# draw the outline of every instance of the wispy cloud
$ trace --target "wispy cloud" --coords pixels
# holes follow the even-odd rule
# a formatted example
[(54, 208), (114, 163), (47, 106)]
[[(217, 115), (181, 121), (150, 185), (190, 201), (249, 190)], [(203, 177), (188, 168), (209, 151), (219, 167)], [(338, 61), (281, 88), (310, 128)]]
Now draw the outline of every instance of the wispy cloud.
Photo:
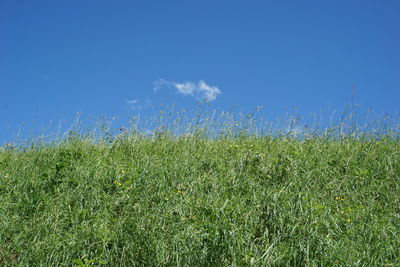
[(129, 109), (129, 110), (133, 110), (136, 111), (145, 109), (149, 108), (153, 108), (152, 100), (150, 98), (146, 97), (145, 98), (140, 100), (138, 99), (131, 99), (133, 100), (127, 99), (125, 101), (127, 105), (128, 103)]
[(221, 94), (221, 90), (215, 86), (211, 86), (202, 80), (200, 80), (196, 83), (190, 81), (183, 83), (177, 83), (164, 80), (160, 79), (154, 83), (154, 91), (156, 92), (165, 86), (168, 87), (172, 87), (176, 89), (176, 92), (180, 94), (194, 96), (201, 99), (206, 99), (207, 101), (211, 101), (216, 100), (217, 96)]
[(131, 100), (127, 99), (126, 102), (126, 103), (131, 105), (135, 104), (139, 102), (139, 100), (135, 99)]

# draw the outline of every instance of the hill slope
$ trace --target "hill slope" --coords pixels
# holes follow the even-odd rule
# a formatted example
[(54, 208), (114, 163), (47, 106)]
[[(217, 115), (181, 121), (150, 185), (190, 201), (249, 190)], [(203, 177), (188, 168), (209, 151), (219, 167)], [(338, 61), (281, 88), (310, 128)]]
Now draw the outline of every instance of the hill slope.
[(199, 138), (175, 138), (161, 137), (116, 141), (111, 144), (95, 144), (81, 140), (26, 151), (0, 150), (0, 265), (91, 265), (105, 264), (110, 266), (155, 265), (285, 265), (295, 266), (312, 265), (330, 266), (343, 265), (396, 266), (400, 261), (400, 140), (386, 139), (365, 141), (357, 140), (343, 140), (335, 141), (316, 138), (301, 141), (267, 137), (211, 140)]

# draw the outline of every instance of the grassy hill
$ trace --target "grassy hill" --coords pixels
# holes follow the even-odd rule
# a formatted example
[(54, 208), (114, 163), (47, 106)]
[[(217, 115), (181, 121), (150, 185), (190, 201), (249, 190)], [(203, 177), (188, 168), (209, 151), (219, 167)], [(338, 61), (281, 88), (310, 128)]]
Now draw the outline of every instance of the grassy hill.
[(363, 139), (353, 138), (332, 139), (315, 137), (302, 139), (284, 137), (259, 137), (249, 136), (211, 139), (198, 136), (175, 137), (166, 135), (147, 137), (137, 135), (104, 143), (76, 138), (53, 145), (27, 149), (0, 149), (0, 265), (56, 266), (86, 265), (129, 266), (179, 265), (210, 266), (220, 265), (289, 266), (317, 265), (322, 266), (398, 266), (400, 261), (400, 139), (387, 137)]

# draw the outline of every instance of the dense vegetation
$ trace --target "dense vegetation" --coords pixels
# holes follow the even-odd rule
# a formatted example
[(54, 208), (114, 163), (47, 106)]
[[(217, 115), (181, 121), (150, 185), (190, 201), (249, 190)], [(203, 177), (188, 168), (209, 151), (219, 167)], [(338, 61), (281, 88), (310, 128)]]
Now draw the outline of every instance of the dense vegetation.
[(260, 137), (248, 136), (211, 139), (198, 136), (186, 136), (176, 137), (165, 135), (146, 137), (138, 135), (105, 143), (76, 138), (52, 145), (26, 149), (0, 149), (0, 265), (59, 266), (106, 264), (110, 266), (200, 265), (311, 266), (396, 266), (400, 263), (400, 139), (388, 137), (360, 139), (356, 138), (318, 138)]

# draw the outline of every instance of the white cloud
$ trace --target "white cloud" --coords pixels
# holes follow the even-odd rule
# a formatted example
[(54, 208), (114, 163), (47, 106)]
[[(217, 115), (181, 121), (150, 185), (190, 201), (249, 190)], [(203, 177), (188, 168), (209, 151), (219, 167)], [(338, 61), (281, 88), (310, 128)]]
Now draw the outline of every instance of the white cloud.
[(217, 96), (221, 94), (221, 90), (215, 86), (211, 86), (207, 84), (202, 80), (200, 80), (196, 83), (192, 82), (178, 83), (168, 81), (161, 79), (154, 83), (154, 91), (156, 92), (164, 86), (172, 87), (176, 89), (179, 94), (194, 96), (201, 99), (206, 99), (207, 101), (211, 101), (216, 100)]
[(172, 82), (170, 82), (166, 80), (162, 79), (160, 79), (156, 81), (152, 84), (154, 84), (153, 91), (156, 92), (160, 90), (161, 88), (165, 86), (168, 87), (172, 86)]
[(132, 104), (130, 105), (138, 103), (140, 101), (136, 99), (131, 100), (127, 99), (126, 102), (128, 104)]
[(172, 85), (176, 88), (179, 93), (186, 95), (193, 95), (197, 88), (195, 84), (191, 82), (188, 82), (184, 83), (172, 83)]
[(152, 101), (150, 98), (146, 97), (145, 98), (140, 100), (139, 99), (135, 99), (129, 100), (131, 99), (126, 99), (125, 101), (128, 105), (130, 110), (136, 111), (145, 109), (149, 108), (153, 108)]

